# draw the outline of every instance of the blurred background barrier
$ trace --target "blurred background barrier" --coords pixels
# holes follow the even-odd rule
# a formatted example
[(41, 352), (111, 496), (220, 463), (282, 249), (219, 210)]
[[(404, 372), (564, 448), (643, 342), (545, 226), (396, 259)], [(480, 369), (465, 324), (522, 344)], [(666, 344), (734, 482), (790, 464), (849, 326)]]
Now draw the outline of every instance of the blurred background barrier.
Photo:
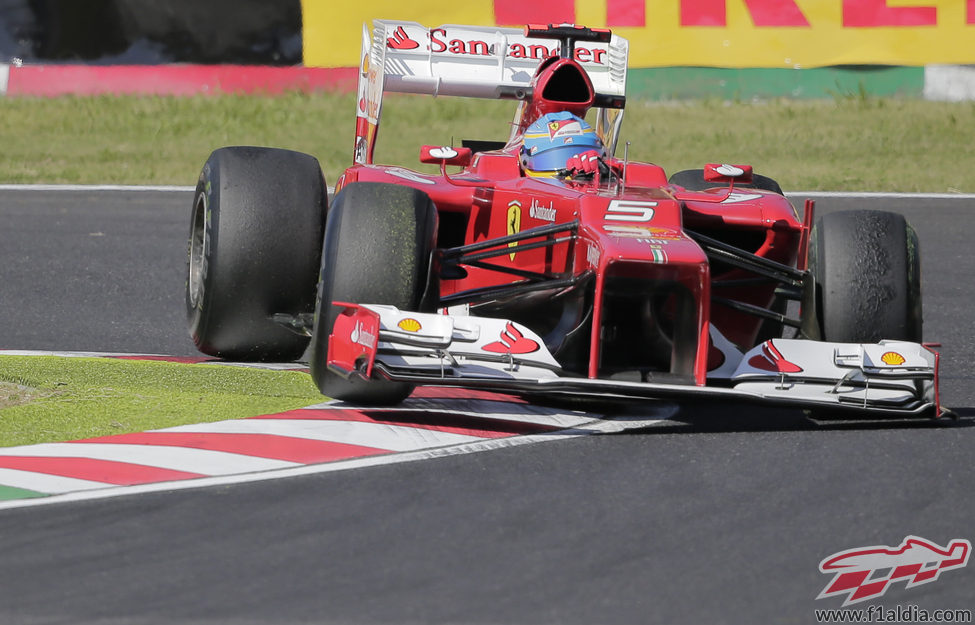
[(302, 63), (302, 29), (300, 0), (0, 0), (0, 62), (114, 64), (167, 64), (171, 63), (295, 65)]
[[(499, 0), (447, 4), (439, 0), (373, 0), (358, 3), (321, 0), (0, 0), (0, 93), (45, 95), (108, 92), (192, 93), (226, 91), (353, 89), (362, 25), (376, 18), (413, 20), (429, 26), (453, 23), (515, 25), (539, 21), (580, 23), (596, 27), (608, 26), (630, 40), (629, 97), (648, 99), (720, 98), (725, 99), (893, 96), (948, 100), (975, 100), (975, 64), (975, 16), (975, 0), (733, 0)], [(276, 79), (269, 73), (184, 68), (174, 73), (160, 69), (152, 79), (141, 80), (132, 70), (22, 69), (53, 64), (83, 67), (165, 65), (175, 64), (289, 67)]]

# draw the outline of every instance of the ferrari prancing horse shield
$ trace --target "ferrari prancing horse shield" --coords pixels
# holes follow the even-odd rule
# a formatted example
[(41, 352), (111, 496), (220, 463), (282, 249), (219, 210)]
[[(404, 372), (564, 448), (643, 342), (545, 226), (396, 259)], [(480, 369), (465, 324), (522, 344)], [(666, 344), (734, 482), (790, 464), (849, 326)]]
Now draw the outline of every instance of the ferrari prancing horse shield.
[[(507, 219), (507, 233), (509, 236), (520, 232), (521, 218), (521, 202), (514, 200), (508, 204)], [(511, 252), (508, 257), (512, 260), (515, 260), (515, 252)], [(518, 242), (512, 242), (508, 243), (508, 247), (515, 247)]]

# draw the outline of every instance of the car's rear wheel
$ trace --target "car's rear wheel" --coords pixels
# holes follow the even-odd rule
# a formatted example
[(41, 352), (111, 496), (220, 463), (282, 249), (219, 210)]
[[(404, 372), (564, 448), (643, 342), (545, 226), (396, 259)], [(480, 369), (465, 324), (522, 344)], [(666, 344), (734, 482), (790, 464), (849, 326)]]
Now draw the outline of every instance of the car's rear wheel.
[[(704, 169), (691, 169), (677, 172), (669, 177), (669, 183), (683, 187), (690, 191), (696, 191), (718, 187), (728, 187), (727, 183), (711, 182), (704, 180)], [(760, 174), (753, 174), (751, 183), (735, 183), (735, 188), (748, 188), (765, 190), (784, 195), (780, 185), (773, 179)]]
[(871, 343), (886, 339), (920, 342), (922, 338), (922, 302), (920, 284), (920, 255), (917, 235), (902, 215), (883, 211), (855, 210), (825, 214), (817, 221), (811, 233), (809, 252), (809, 269), (815, 280), (814, 305), (822, 340), (837, 342), (858, 342)]
[(327, 369), (327, 353), (329, 337), (340, 310), (331, 302), (392, 305), (404, 310), (423, 312), (424, 295), (429, 285), (430, 258), (435, 244), (438, 220), (437, 212), (428, 195), (409, 187), (379, 183), (352, 183), (335, 197), (324, 239), (318, 299), (312, 343), (311, 374), (320, 391), (326, 396), (347, 401), (380, 404), (396, 404), (412, 392), (412, 385), (381, 380), (346, 379)]
[(289, 330), (270, 318), (277, 313), (295, 316), (313, 313), (328, 195), (321, 169), (315, 157), (287, 150), (255, 147), (224, 147), (213, 152), (203, 167), (194, 197), (189, 241), (186, 304), (189, 333), (202, 353), (223, 358), (248, 361), (293, 361), (302, 355), (310, 339)]

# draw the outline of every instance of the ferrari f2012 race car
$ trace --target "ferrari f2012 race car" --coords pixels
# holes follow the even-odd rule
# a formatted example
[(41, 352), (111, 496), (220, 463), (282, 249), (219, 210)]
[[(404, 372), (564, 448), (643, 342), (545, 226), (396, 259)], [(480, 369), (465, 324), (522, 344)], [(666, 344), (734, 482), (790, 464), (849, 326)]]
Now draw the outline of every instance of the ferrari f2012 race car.
[[(193, 204), (186, 299), (190, 333), (201, 352), (234, 360), (293, 361), (307, 354), (313, 379), (326, 396), (357, 402), (397, 404), (417, 385), (458, 386), (554, 398), (706, 398), (788, 405), (856, 416), (939, 416), (937, 354), (920, 342), (922, 325), (918, 238), (901, 215), (880, 211), (847, 211), (815, 218), (812, 200), (799, 215), (775, 181), (741, 164), (712, 163), (667, 177), (661, 167), (616, 155), (624, 107), (628, 41), (606, 30), (567, 25), (530, 25), (524, 30), (448, 25), (428, 29), (416, 23), (378, 20), (364, 30), (352, 164), (337, 180), (331, 203), (319, 164), (312, 156), (274, 148), (229, 147), (216, 150), (203, 167)], [(504, 141), (465, 140), (461, 146), (421, 146), (419, 161), (439, 165), (439, 175), (372, 162), (384, 95), (385, 91), (514, 100), (516, 107), (511, 133)], [(529, 143), (538, 121), (551, 118), (590, 129), (585, 145), (598, 146), (589, 169), (531, 171)], [(537, 136), (557, 136), (562, 123), (550, 121)]]

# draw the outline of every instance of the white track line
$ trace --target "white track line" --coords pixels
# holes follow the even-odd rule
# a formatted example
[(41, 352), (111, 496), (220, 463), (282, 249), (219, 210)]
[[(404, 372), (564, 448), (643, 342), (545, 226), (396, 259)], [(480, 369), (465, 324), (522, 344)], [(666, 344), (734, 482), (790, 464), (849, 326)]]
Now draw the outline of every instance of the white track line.
[(12, 350), (0, 349), (0, 356), (48, 356), (74, 358), (104, 358), (127, 357), (147, 357), (146, 361), (151, 361), (152, 358), (163, 357), (167, 356), (158, 354), (140, 354), (128, 352), (100, 352), (78, 351), (24, 350)]
[(831, 198), (872, 199), (931, 199), (954, 200), (975, 200), (975, 194), (967, 193), (905, 193), (883, 192), (856, 192), (834, 191), (790, 191), (785, 194), (790, 197)]
[[(0, 184), (0, 191), (60, 191), (73, 192), (96, 191), (127, 192), (169, 192), (186, 193), (195, 191), (195, 186), (163, 185), (123, 185), (101, 184), (92, 185), (70, 184)], [(971, 200), (975, 199), (975, 193), (934, 193), (914, 192), (910, 193), (876, 192), (820, 191), (800, 191), (787, 191), (786, 196), (795, 197), (824, 198), (834, 198), (895, 199), (899, 198), (916, 199)], [(329, 187), (329, 194), (333, 194), (333, 189)]]
[(203, 365), (228, 366), (276, 371), (291, 371), (307, 369), (308, 364), (299, 362), (283, 363), (239, 362), (219, 360), (206, 360), (206, 356), (201, 355), (202, 360), (198, 362), (192, 361), (171, 360), (169, 356), (161, 354), (140, 354), (128, 352), (94, 352), (72, 351), (28, 350), (8, 350), (0, 349), (0, 356), (49, 356), (69, 358), (103, 358), (142, 362), (159, 362), (173, 364), (191, 364), (195, 366)]
[[(114, 484), (41, 473), (32, 471), (4, 468), (0, 468), (0, 485), (45, 493), (49, 493), (53, 496), (63, 493), (67, 493), (114, 487)], [(1, 507), (6, 502), (0, 502)]]
[(92, 185), (68, 184), (0, 184), (0, 191), (55, 191), (74, 192), (97, 191), (128, 192), (176, 192), (183, 193), (196, 191), (194, 186), (160, 185), (114, 185), (110, 184)]
[(0, 449), (0, 456), (24, 456), (37, 457), (84, 458), (134, 464), (164, 469), (175, 470), (210, 476), (225, 475), (246, 472), (292, 468), (300, 465), (294, 462), (216, 451), (184, 447), (113, 443), (61, 442)]

